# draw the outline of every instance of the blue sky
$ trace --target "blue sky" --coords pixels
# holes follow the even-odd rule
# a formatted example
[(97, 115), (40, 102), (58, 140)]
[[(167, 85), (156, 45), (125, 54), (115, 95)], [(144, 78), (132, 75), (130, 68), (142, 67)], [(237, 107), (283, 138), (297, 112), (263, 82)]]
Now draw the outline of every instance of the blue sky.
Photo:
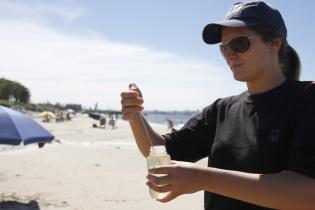
[[(217, 45), (207, 45), (203, 43), (201, 36), (202, 28), (209, 22), (222, 19), (228, 9), (235, 1), (219, 0), (201, 0), (197, 1), (179, 0), (136, 0), (132, 1), (112, 0), (68, 0), (0, 0), (0, 77), (18, 81), (27, 86), (32, 93), (31, 102), (78, 103), (86, 107), (93, 107), (96, 102), (100, 108), (109, 109), (120, 109), (120, 92), (126, 89), (130, 82), (135, 82), (142, 90), (145, 100), (145, 108), (149, 110), (153, 109), (170, 110), (200, 109), (212, 102), (217, 98), (237, 94), (247, 89), (245, 84), (234, 81), (230, 72), (219, 52)], [(302, 80), (314, 80), (315, 74), (313, 70), (314, 64), (312, 47), (315, 34), (312, 22), (315, 18), (313, 1), (290, 1), (270, 0), (269, 3), (280, 10), (288, 28), (288, 41), (299, 53), (303, 66)]]

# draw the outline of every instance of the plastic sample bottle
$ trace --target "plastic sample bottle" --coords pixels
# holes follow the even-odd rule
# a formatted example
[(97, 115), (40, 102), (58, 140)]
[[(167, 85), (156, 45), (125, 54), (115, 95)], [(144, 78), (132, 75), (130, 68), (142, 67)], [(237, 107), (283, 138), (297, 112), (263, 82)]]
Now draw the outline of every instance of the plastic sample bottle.
[[(166, 149), (164, 145), (159, 145), (161, 146), (151, 146), (149, 155), (147, 158), (147, 166), (149, 170), (149, 168), (153, 168), (156, 166), (166, 165), (170, 164), (170, 160), (171, 161), (170, 155), (167, 154)], [(160, 193), (155, 191), (150, 188), (149, 187), (149, 192), (152, 198), (156, 199), (160, 199), (164, 197), (169, 193), (167, 192)], [(158, 176), (163, 176), (162, 174)]]

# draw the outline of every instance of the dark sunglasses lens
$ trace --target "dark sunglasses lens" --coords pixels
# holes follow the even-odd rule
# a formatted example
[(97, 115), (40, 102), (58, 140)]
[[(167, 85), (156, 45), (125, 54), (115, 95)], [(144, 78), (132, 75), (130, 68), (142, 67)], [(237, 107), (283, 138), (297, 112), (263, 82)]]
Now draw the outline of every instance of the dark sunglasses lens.
[(234, 52), (237, 53), (242, 53), (247, 51), (250, 47), (250, 41), (248, 37), (240, 37), (236, 38), (232, 40), (228, 43), (229, 48)]

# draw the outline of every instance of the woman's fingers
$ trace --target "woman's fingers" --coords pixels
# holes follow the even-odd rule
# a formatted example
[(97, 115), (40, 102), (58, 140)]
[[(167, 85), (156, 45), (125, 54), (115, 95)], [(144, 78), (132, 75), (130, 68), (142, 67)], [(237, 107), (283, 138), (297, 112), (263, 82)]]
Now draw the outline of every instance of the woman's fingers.
[(164, 193), (162, 192), (167, 192), (171, 191), (172, 188), (171, 185), (154, 185), (153, 183), (149, 182), (148, 182), (145, 184), (153, 190), (157, 192)]
[(174, 169), (174, 166), (176, 165), (173, 164), (169, 165), (159, 166), (148, 169), (148, 172), (154, 174), (167, 174), (171, 173)]
[(168, 194), (163, 198), (161, 199), (155, 199), (158, 201), (164, 203), (168, 202), (174, 199), (179, 195), (173, 192), (171, 192)]
[(148, 181), (153, 183), (155, 185), (164, 185), (169, 184), (170, 180), (169, 175), (160, 176), (156, 176), (152, 174), (148, 174), (147, 177)]
[(131, 91), (127, 91), (121, 92), (121, 98), (137, 98), (137, 97), (141, 98), (138, 92), (133, 90), (129, 90)]
[(129, 90), (137, 91), (136, 92), (140, 95), (138, 96), (142, 98), (143, 97), (141, 91), (140, 90), (135, 83), (131, 83), (130, 85), (129, 83)]
[(148, 182), (146, 183), (148, 187), (149, 187), (153, 190), (160, 193), (167, 193), (167, 194), (164, 198), (160, 199), (156, 199), (156, 200), (161, 202), (164, 203), (168, 202), (174, 199), (178, 196), (178, 194), (171, 190), (175, 190), (172, 187), (172, 185), (162, 185), (158, 186), (151, 183), (152, 182)]
[(135, 112), (139, 112), (139, 111), (143, 110), (143, 106), (129, 106), (127, 107), (123, 107), (122, 110), (123, 115), (127, 115), (131, 114)]
[(121, 105), (124, 107), (134, 106), (138, 106), (143, 104), (143, 99), (141, 98), (122, 98), (121, 101)]
[(129, 91), (122, 92), (121, 95), (122, 115), (123, 120), (130, 120), (136, 115), (134, 114), (141, 111), (145, 108), (142, 105), (144, 101), (143, 100), (140, 95), (141, 94), (140, 91), (133, 90), (129, 90)]

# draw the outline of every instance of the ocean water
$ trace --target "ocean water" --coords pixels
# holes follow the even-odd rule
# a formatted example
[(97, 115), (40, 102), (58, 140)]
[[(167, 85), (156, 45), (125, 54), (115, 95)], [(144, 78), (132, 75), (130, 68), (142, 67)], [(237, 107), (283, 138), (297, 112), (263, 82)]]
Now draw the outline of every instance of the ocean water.
[(196, 110), (196, 112), (192, 112), (192, 111), (190, 112), (146, 112), (144, 113), (145, 117), (150, 123), (165, 124), (166, 124), (168, 119), (172, 120), (174, 124), (174, 126), (178, 125), (182, 125), (184, 124), (190, 119), (198, 113)]
[[(186, 122), (198, 113), (197, 111), (195, 112), (190, 111), (184, 112), (166, 112), (156, 111), (152, 111), (150, 112), (146, 112), (144, 113), (145, 117), (150, 123), (161, 124), (166, 126), (167, 122), (168, 119), (172, 120), (174, 125), (174, 128), (177, 129), (181, 128)], [(90, 146), (105, 147), (114, 148), (118, 147), (131, 148), (136, 148), (135, 144), (130, 145), (126, 145), (125, 141), (121, 143), (117, 142), (114, 144), (110, 142), (92, 143), (94, 144), (88, 143), (79, 143), (81, 144), (69, 142), (67, 144), (71, 145), (84, 146)], [(16, 152), (30, 150), (30, 151), (38, 149), (37, 144), (33, 144), (31, 145), (26, 145), (28, 146), (20, 145), (16, 146), (6, 145), (0, 145), (0, 155), (5, 153), (6, 152)], [(58, 146), (58, 142), (53, 145)]]

